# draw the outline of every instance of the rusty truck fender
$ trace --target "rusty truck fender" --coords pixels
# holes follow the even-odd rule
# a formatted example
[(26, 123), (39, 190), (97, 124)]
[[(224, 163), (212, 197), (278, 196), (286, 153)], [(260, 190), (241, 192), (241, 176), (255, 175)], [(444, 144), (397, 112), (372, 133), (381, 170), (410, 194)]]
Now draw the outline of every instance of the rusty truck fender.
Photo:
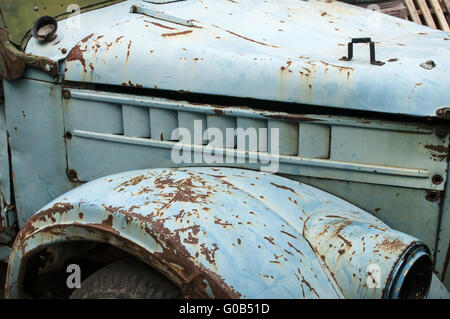
[(246, 298), (367, 298), (398, 297), (407, 273), (416, 265), (427, 269), (421, 293), (426, 295), (431, 277), (431, 261), (428, 248), (417, 239), (392, 229), (372, 215), (345, 201), (311, 186), (279, 176), (257, 171), (227, 168), (181, 168), (177, 169), (150, 169), (126, 172), (106, 177), (84, 184), (54, 200), (31, 217), (21, 230), (13, 246), (9, 261), (6, 289), (6, 295), (11, 298), (21, 297), (21, 286), (28, 258), (45, 248), (64, 241), (83, 240), (107, 243), (133, 254), (162, 273), (179, 287), (185, 297)]

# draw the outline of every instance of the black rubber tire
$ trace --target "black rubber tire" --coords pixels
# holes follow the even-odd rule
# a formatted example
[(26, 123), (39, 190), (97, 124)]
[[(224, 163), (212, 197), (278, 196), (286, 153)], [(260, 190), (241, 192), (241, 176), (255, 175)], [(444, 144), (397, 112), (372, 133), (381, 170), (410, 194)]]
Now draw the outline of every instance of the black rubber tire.
[(144, 263), (138, 260), (125, 258), (112, 263), (100, 269), (87, 278), (81, 283), (81, 287), (77, 289), (71, 294), (70, 299), (173, 299), (182, 298), (180, 289), (159, 273)]

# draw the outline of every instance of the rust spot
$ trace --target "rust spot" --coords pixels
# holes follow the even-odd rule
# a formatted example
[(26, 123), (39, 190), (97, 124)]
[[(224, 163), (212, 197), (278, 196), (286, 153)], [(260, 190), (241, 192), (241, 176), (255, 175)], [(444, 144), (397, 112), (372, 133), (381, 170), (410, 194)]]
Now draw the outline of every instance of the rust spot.
[(123, 206), (115, 207), (111, 205), (105, 206), (107, 205), (101, 205), (105, 210), (111, 213), (113, 213), (118, 212), (122, 207), (123, 209)]
[(434, 160), (438, 161), (442, 161), (446, 159), (448, 155), (448, 148), (443, 145), (424, 145), (425, 148), (431, 151), (430, 154)]
[(112, 228), (113, 224), (113, 215), (109, 215), (106, 219), (102, 221), (101, 225), (105, 226), (106, 227)]
[(424, 147), (433, 151), (440, 153), (446, 153), (448, 152), (448, 148), (442, 145), (425, 145)]
[(225, 31), (235, 36), (251, 42), (259, 44), (265, 46), (267, 46), (275, 48), (280, 48), (277, 46), (268, 44), (258, 41), (254, 40), (244, 36), (238, 34), (228, 30), (222, 28), (215, 25), (212, 25), (215, 27)]
[(290, 121), (307, 121), (311, 122), (316, 121), (322, 121), (321, 119), (317, 119), (309, 117), (304, 115), (299, 114), (295, 114), (281, 113), (275, 114), (269, 113), (271, 114), (265, 113), (263, 113), (263, 117), (264, 116), (267, 118), (276, 119), (280, 119)]
[[(40, 221), (44, 221), (48, 219), (49, 218), (54, 222), (56, 221), (53, 216), (55, 214), (62, 214), (74, 208), (73, 204), (67, 203), (55, 203), (52, 207), (45, 210), (40, 211), (37, 215), (35, 215)], [(30, 222), (33, 223), (32, 219), (34, 218), (30, 218)]]
[(82, 39), (81, 42), (85, 43), (86, 42), (95, 35), (94, 34), (94, 33), (91, 34)]
[(344, 240), (344, 242), (347, 246), (352, 247), (352, 243), (348, 240), (339, 234), (336, 236), (339, 237), (343, 242)]
[[(296, 191), (289, 187), (283, 185), (279, 185), (275, 183), (271, 182), (270, 184), (278, 188), (290, 191), (291, 192), (297, 196), (300, 197), (302, 196), (296, 192)], [(296, 201), (291, 199), (292, 198), (288, 198), (292, 201), (296, 203), (297, 203)]]
[(297, 239), (297, 237), (285, 231), (281, 230), (281, 233), (283, 233), (293, 238)]
[(212, 244), (213, 248), (211, 249), (207, 248), (205, 244), (204, 243), (200, 245), (201, 249), (201, 253), (203, 254), (209, 263), (215, 265), (215, 254), (218, 249), (218, 248), (217, 244), (214, 243)]
[[(132, 43), (132, 42), (130, 39), (127, 50), (127, 54), (125, 64), (127, 63), (130, 55), (130, 51)], [(131, 84), (131, 81), (130, 82)]]
[(315, 290), (316, 289), (312, 288), (309, 282), (305, 280), (304, 276), (301, 273), (299, 268), (297, 269), (299, 274), (302, 278), (301, 282), (306, 285), (311, 292), (312, 293), (316, 295), (318, 298), (319, 296)]
[(168, 37), (182, 35), (188, 34), (194, 32), (191, 30), (185, 30), (187, 31), (183, 31), (174, 33), (169, 33), (163, 34), (160, 36), (164, 37)]
[(214, 217), (214, 223), (222, 226), (234, 226), (231, 223), (223, 221), (219, 218), (215, 216)]
[[(382, 228), (375, 225), (371, 225), (373, 224), (369, 225), (369, 228), (373, 228), (381, 231), (387, 231), (387, 230), (386, 228)], [(375, 211), (377, 211), (376, 209)]]
[(325, 65), (327, 66), (331, 66), (339, 69), (340, 70), (349, 70), (353, 71), (354, 69), (352, 67), (348, 67), (342, 66), (331, 64), (321, 60), (320, 62)]
[(81, 50), (80, 45), (76, 45), (71, 51), (68, 56), (67, 58), (67, 62), (75, 61), (79, 61), (83, 66), (84, 71), (86, 72), (86, 62), (83, 56), (83, 53), (86, 52), (86, 48), (85, 50)]
[(264, 239), (265, 239), (271, 243), (273, 245), (275, 245), (274, 240), (274, 238), (269, 236), (270, 237), (266, 237), (265, 235)]
[(397, 251), (402, 250), (406, 247), (406, 246), (407, 245), (397, 238), (393, 239), (395, 240), (390, 241), (386, 238), (383, 242), (377, 244), (376, 247), (376, 248), (389, 252), (393, 253)]
[(138, 184), (148, 178), (144, 175), (141, 175), (134, 177), (129, 180), (122, 183), (114, 188), (114, 190), (116, 190), (122, 187), (134, 186)]

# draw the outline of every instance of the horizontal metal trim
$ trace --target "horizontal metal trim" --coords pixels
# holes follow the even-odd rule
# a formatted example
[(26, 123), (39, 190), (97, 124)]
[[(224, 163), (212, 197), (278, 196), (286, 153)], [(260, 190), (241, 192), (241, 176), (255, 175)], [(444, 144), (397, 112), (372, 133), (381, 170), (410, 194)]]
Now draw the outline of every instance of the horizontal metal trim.
[[(393, 185), (414, 188), (440, 190), (442, 186), (431, 184), (431, 172), (427, 170), (362, 164), (319, 159), (312, 159), (293, 156), (280, 155), (278, 156), (266, 153), (251, 152), (225, 148), (212, 148), (215, 152), (219, 152), (248, 160), (250, 158), (257, 158), (259, 164), (262, 159), (265, 163), (272, 160), (277, 160), (280, 164), (279, 173), (292, 173), (293, 169), (289, 169), (282, 165), (293, 166), (299, 166), (316, 169), (328, 169), (339, 172), (344, 170), (342, 177), (332, 177), (336, 179), (349, 180), (349, 175), (344, 173), (346, 171), (359, 172), (365, 176), (357, 176), (360, 174), (354, 174), (350, 179), (356, 181), (367, 183)], [(74, 130), (71, 134), (75, 137), (85, 138), (120, 143), (151, 147), (167, 149), (171, 149), (176, 145), (192, 152), (203, 152), (210, 148), (200, 145), (184, 144), (168, 141), (161, 141), (144, 138), (126, 137), (126, 136), (93, 132), (78, 130)], [(315, 177), (321, 177), (320, 172), (303, 172), (299, 175)], [(367, 174), (387, 178), (380, 181), (367, 180)], [(224, 164), (224, 166), (229, 166), (229, 164)]]
[(254, 110), (247, 107), (227, 107), (204, 104), (193, 104), (188, 102), (168, 100), (160, 98), (146, 97), (117, 93), (90, 91), (75, 89), (69, 89), (72, 98), (84, 100), (105, 102), (126, 105), (131, 105), (138, 106), (199, 113), (210, 115), (220, 115), (238, 117), (254, 118), (258, 119), (303, 122), (313, 122), (318, 124), (353, 127), (370, 128), (378, 130), (398, 131), (425, 134), (431, 134), (434, 130), (430, 127), (420, 126), (409, 124), (404, 124), (388, 123), (381, 121), (362, 119), (356, 119), (348, 117), (340, 117), (321, 115), (295, 114), (280, 112), (258, 110)]

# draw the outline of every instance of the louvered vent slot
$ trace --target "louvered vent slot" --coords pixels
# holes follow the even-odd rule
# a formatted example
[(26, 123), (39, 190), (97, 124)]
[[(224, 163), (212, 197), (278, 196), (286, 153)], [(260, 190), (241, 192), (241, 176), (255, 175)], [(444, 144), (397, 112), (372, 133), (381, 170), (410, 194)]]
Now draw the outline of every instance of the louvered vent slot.
[(174, 141), (178, 140), (178, 135), (173, 133), (178, 126), (178, 119), (176, 111), (154, 108), (150, 108), (150, 118), (151, 138), (155, 140), (166, 141)]
[(278, 153), (281, 155), (298, 155), (299, 141), (299, 124), (285, 121), (268, 120), (268, 147), (269, 153)]
[[(222, 138), (223, 147), (230, 148), (236, 148), (236, 135), (234, 134), (236, 127), (236, 118), (234, 117), (219, 116), (215, 115), (210, 115), (212, 116), (207, 116), (207, 125), (208, 129), (216, 129), (221, 132)], [(212, 142), (213, 137), (207, 134), (208, 142)], [(214, 141), (216, 144), (217, 146), (217, 141)]]
[(263, 120), (248, 118), (237, 118), (237, 126), (238, 132), (240, 131), (243, 133), (238, 133), (237, 142), (237, 149), (243, 151), (252, 151), (267, 152), (267, 121)]
[(137, 106), (126, 105), (122, 105), (122, 110), (124, 133), (125, 136), (133, 137), (137, 137), (150, 138), (150, 121), (149, 112), (148, 108), (145, 108)]
[(67, 111), (67, 118), (73, 126), (80, 130), (102, 133), (123, 135), (124, 131), (122, 113), (122, 108), (120, 104), (109, 103), (96, 101), (79, 100), (73, 99)]
[[(204, 139), (204, 133), (207, 127), (206, 118), (205, 114), (199, 113), (179, 111), (178, 114), (178, 127), (181, 129), (186, 129), (189, 131), (190, 139), (190, 144), (203, 145), (207, 144), (207, 139)], [(189, 142), (185, 140), (184, 142)]]

